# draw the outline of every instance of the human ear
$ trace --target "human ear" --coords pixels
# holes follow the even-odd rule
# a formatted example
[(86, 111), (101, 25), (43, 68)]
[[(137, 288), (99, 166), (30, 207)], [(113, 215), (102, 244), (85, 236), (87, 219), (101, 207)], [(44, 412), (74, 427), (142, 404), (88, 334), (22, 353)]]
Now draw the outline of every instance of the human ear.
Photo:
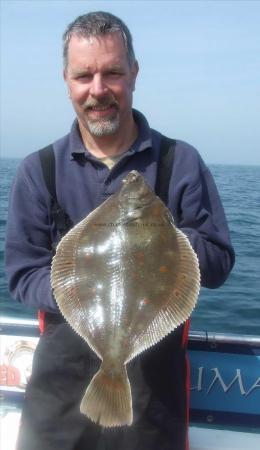
[(136, 60), (133, 64), (131, 69), (132, 73), (132, 88), (134, 92), (135, 89), (135, 84), (136, 80), (139, 70), (139, 65), (137, 61)]

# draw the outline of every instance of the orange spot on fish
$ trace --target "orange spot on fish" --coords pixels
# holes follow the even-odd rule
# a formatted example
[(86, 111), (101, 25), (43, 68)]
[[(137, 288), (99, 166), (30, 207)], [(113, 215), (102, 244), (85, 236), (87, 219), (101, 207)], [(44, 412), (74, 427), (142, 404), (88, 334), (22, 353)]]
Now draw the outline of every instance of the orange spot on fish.
[(173, 293), (178, 299), (180, 297), (181, 293), (181, 292), (176, 289), (175, 290), (174, 288)]
[(161, 213), (161, 208), (157, 207), (155, 207), (154, 209), (153, 207), (152, 214), (154, 216), (159, 216)]
[(144, 298), (143, 301), (144, 305), (148, 305), (150, 302), (151, 301), (147, 298)]
[(168, 267), (166, 266), (160, 266), (159, 270), (161, 273), (165, 273), (168, 272)]
[(145, 256), (143, 252), (136, 252), (135, 255), (136, 261), (137, 259), (137, 264), (139, 265), (143, 265), (144, 263), (144, 256)]

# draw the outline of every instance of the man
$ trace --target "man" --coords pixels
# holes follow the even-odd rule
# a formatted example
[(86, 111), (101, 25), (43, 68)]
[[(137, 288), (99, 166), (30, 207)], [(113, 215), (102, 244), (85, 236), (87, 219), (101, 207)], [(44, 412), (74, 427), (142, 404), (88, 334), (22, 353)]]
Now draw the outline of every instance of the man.
[[(6, 266), (11, 294), (19, 301), (44, 312), (44, 330), (35, 353), (32, 375), (27, 389), (17, 450), (77, 450), (81, 449), (140, 450), (183, 450), (188, 448), (187, 430), (188, 420), (188, 370), (186, 355), (188, 324), (180, 327), (161, 342), (129, 363), (129, 376), (132, 388), (134, 417), (133, 426), (114, 429), (102, 429), (80, 414), (79, 405), (87, 385), (100, 364), (96, 356), (62, 319), (52, 294), (50, 282), (50, 267), (52, 256), (52, 244), (58, 241), (58, 232), (52, 212), (52, 200), (45, 185), (38, 152), (34, 152), (23, 161), (16, 177), (11, 194), (6, 246)], [(132, 99), (138, 68), (129, 31), (123, 22), (111, 14), (99, 12), (87, 14), (76, 19), (68, 28), (64, 35), (64, 79), (77, 117), (69, 134), (53, 144), (55, 157), (57, 198), (60, 205), (75, 225), (119, 188), (122, 180), (130, 170), (137, 169), (154, 188), (156, 180), (162, 134), (150, 128), (144, 116), (132, 108)], [(183, 142), (176, 140), (175, 155), (169, 187), (169, 206), (177, 225), (188, 237), (199, 258), (202, 285), (211, 288), (217, 287), (225, 281), (234, 263), (234, 255), (222, 206), (212, 176), (195, 149)]]

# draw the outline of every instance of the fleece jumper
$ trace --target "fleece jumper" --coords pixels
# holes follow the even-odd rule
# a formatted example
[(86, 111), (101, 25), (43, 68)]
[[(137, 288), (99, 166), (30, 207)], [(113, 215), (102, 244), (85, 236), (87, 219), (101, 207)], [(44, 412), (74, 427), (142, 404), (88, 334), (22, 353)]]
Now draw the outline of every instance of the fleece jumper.
[[(50, 271), (54, 243), (58, 241), (58, 233), (52, 215), (52, 200), (44, 181), (38, 151), (24, 159), (18, 170), (11, 192), (6, 240), (6, 272), (11, 294), (17, 301), (46, 313), (45, 329), (35, 353), (32, 376), (27, 389), (17, 450), (53, 450), (61, 448), (68, 450), (87, 448), (91, 449), (158, 450), (187, 450), (188, 400), (189, 371), (186, 353), (188, 324), (180, 327), (155, 346), (133, 360), (129, 365), (129, 376), (132, 388), (134, 416), (134, 425), (114, 430), (102, 430), (79, 413), (79, 405), (85, 389), (100, 363), (96, 356), (62, 319), (51, 290)], [(55, 158), (57, 199), (59, 204), (75, 225), (120, 188), (122, 180), (131, 170), (138, 170), (154, 190), (155, 185), (162, 134), (150, 128), (146, 119), (140, 112), (133, 110), (134, 118), (138, 128), (138, 137), (130, 148), (123, 149), (122, 156), (110, 170), (102, 161), (95, 157), (85, 148), (80, 134), (77, 119), (73, 123), (70, 133), (53, 144)], [(177, 227), (186, 234), (199, 259), (202, 287), (215, 288), (224, 283), (234, 263), (234, 253), (222, 204), (213, 177), (195, 148), (182, 141), (176, 139), (175, 156), (169, 186), (168, 205)]]

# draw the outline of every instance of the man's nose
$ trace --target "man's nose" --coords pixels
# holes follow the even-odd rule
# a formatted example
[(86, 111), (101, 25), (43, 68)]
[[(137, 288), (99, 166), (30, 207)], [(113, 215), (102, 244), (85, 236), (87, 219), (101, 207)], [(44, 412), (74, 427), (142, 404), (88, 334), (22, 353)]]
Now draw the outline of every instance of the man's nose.
[(108, 92), (108, 88), (101, 74), (95, 74), (93, 77), (90, 88), (90, 92), (91, 96), (96, 97), (100, 97), (107, 93)]

